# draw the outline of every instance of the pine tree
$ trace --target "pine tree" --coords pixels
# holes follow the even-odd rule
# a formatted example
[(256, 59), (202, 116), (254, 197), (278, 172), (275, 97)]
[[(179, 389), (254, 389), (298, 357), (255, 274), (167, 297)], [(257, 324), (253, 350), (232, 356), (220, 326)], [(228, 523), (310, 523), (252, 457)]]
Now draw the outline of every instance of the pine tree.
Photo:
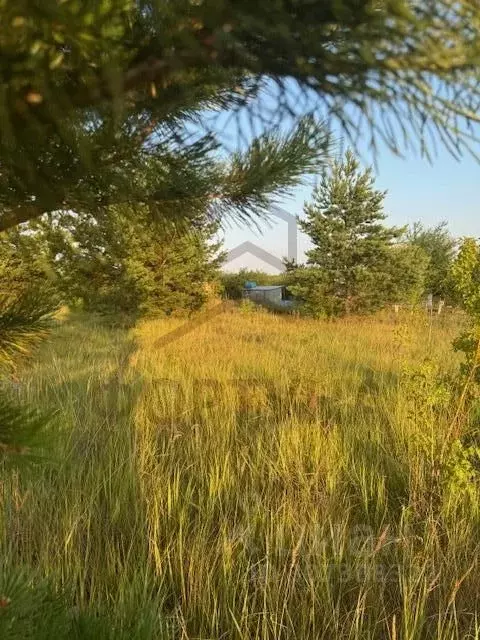
[(96, 0), (55, 2), (21, 1), (0, 4), (0, 127), (0, 231), (55, 210), (91, 210), (127, 202), (155, 204), (158, 216), (184, 215), (199, 198), (214, 204), (218, 215), (233, 211), (248, 217), (266, 210), (269, 193), (281, 191), (313, 164), (308, 134), (295, 155), (290, 148), (273, 147), (271, 138), (265, 139), (233, 167), (204, 172), (219, 141), (225, 121), (212, 123), (212, 114), (231, 114), (244, 143), (252, 138), (244, 123), (270, 130), (313, 110), (327, 122), (335, 118), (349, 137), (369, 130), (374, 145), (380, 135), (395, 152), (401, 148), (401, 141), (417, 141), (421, 150), (428, 154), (432, 132), (456, 156), (471, 145), (471, 124), (477, 120), (480, 14), (471, 0), (425, 2), (405, 0), (355, 0), (235, 2), (231, 0), (177, 0)]
[(404, 234), (404, 229), (384, 226), (386, 215), (383, 208), (385, 193), (374, 188), (374, 180), (371, 169), (360, 171), (358, 161), (352, 152), (348, 151), (344, 159), (334, 162), (331, 172), (325, 173), (320, 183), (314, 191), (312, 202), (304, 206), (305, 219), (299, 219), (299, 226), (310, 237), (314, 248), (307, 252), (307, 265), (313, 268), (298, 272), (299, 278), (304, 284), (293, 292), (312, 306), (329, 314), (338, 314), (376, 310), (388, 301), (396, 301), (400, 292), (411, 274), (397, 267), (401, 264), (407, 266), (399, 249), (393, 250), (395, 243)]
[(221, 257), (219, 243), (214, 240), (217, 228), (205, 215), (189, 220), (188, 226), (152, 222), (148, 210), (124, 206), (114, 208), (102, 217), (68, 212), (52, 214), (42, 224), (34, 236), (38, 245), (48, 252), (50, 264), (65, 300), (70, 303), (81, 301), (85, 310), (133, 318), (145, 315), (172, 314), (188, 314), (201, 308), (208, 298), (208, 284), (216, 280)]
[(37, 459), (42, 453), (46, 445), (45, 430), (49, 423), (50, 417), (22, 404), (16, 396), (15, 383), (17, 368), (20, 362), (30, 357), (39, 343), (47, 337), (52, 326), (53, 313), (57, 305), (56, 298), (50, 284), (46, 284), (33, 265), (20, 265), (10, 251), (11, 247), (5, 252), (5, 243), (0, 243), (0, 467), (13, 464), (20, 464)]

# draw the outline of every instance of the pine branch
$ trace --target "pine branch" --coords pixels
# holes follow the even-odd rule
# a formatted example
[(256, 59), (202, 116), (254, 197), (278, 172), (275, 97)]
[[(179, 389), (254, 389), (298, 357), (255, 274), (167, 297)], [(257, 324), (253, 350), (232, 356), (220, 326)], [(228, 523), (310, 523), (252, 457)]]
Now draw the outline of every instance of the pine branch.
[(52, 418), (52, 413), (43, 413), (34, 409), (23, 406), (14, 401), (1, 390), (0, 395), (0, 463), (10, 465), (20, 465), (39, 462), (44, 458), (47, 447), (47, 439), (46, 430)]
[[(53, 3), (38, 10), (37, 3), (26, 0), (20, 7), (8, 2), (0, 10), (0, 24), (4, 25), (0, 42), (0, 118), (2, 133), (0, 144), (0, 231), (53, 211), (108, 206), (122, 202), (149, 202), (168, 209), (168, 202), (188, 203), (188, 192), (164, 177), (165, 194), (160, 194), (162, 179), (148, 192), (135, 181), (135, 170), (144, 168), (144, 154), (157, 152), (157, 168), (168, 161), (167, 144), (176, 139), (180, 166), (187, 154), (200, 163), (187, 132), (192, 123), (213, 133), (212, 144), (221, 138), (211, 119), (212, 112), (231, 112), (237, 123), (237, 138), (244, 143), (254, 129), (273, 131), (287, 120), (290, 124), (312, 111), (332, 129), (335, 121), (354, 146), (367, 135), (374, 151), (379, 138), (396, 153), (413, 144), (429, 157), (439, 140), (455, 157), (474, 150), (479, 141), (475, 133), (480, 103), (480, 13), (472, 0), (331, 0), (253, 1), (179, 2), (111, 0), (107, 3)], [(250, 215), (255, 202), (265, 209), (262, 187), (254, 188), (250, 198), (234, 181), (255, 183), (255, 177), (236, 155), (227, 189), (225, 174), (220, 171), (224, 197), (200, 183), (207, 174), (202, 166), (196, 180), (190, 167), (180, 172), (179, 181), (188, 176), (192, 199), (216, 197), (217, 212), (225, 211), (229, 199), (239, 215)], [(248, 162), (260, 169), (261, 179), (274, 172), (254, 160), (253, 150)]]
[(331, 143), (327, 129), (322, 125), (317, 124), (310, 118), (305, 118), (291, 134), (282, 136), (268, 134), (256, 139), (246, 152), (234, 154), (220, 184), (220, 191), (214, 197), (213, 205), (219, 219), (228, 214), (250, 221), (255, 215), (268, 214), (269, 208), (277, 199), (289, 195), (294, 187), (301, 183), (305, 176), (323, 169), (330, 155)]
[[(101, 12), (83, 23), (83, 14), (72, 16), (68, 6), (47, 10), (43, 16), (46, 35), (27, 80), (18, 84), (17, 104), (25, 104), (24, 116), (38, 117), (42, 122), (52, 120), (52, 108), (57, 102), (71, 111), (114, 102), (120, 110), (122, 101), (135, 101), (139, 111), (151, 108), (164, 113), (164, 104), (174, 107), (168, 96), (186, 95), (200, 86), (224, 87), (230, 75), (271, 79), (281, 87), (283, 95), (278, 111), (279, 119), (287, 108), (296, 112), (294, 95), (289, 95), (284, 81), (291, 79), (317, 94), (317, 106), (322, 106), (351, 131), (359, 127), (345, 109), (348, 104), (359, 109), (371, 129), (389, 134), (373, 116), (372, 109), (376, 106), (392, 115), (398, 122), (405, 113), (401, 104), (410, 106), (413, 120), (404, 124), (417, 135), (428, 126), (438, 125), (457, 139), (466, 141), (469, 132), (458, 127), (457, 117), (474, 122), (479, 99), (477, 70), (480, 57), (478, 7), (470, 0), (438, 0), (434, 2), (396, 0), (374, 3), (369, 0), (327, 0), (317, 3), (306, 0), (283, 3), (269, 1), (238, 3), (226, 0), (216, 3), (213, 13), (209, 3), (176, 2), (175, 7), (164, 0), (135, 3), (129, 10), (124, 0), (115, 0), (108, 15)], [(17, 42), (14, 30), (2, 50), (9, 74), (19, 56), (28, 57), (29, 39)], [(39, 97), (26, 90), (30, 82), (36, 88)], [(86, 37), (83, 43), (76, 37), (80, 28)], [(152, 104), (151, 91), (157, 96), (156, 105)], [(25, 32), (31, 26), (25, 18)]]
[[(123, 205), (142, 207), (147, 204), (155, 217), (169, 220), (186, 221), (192, 220), (200, 212), (208, 208), (215, 220), (232, 217), (248, 220), (267, 214), (270, 206), (276, 199), (286, 196), (304, 179), (305, 175), (315, 173), (323, 168), (331, 150), (331, 144), (328, 131), (325, 126), (308, 117), (303, 119), (291, 133), (283, 135), (272, 133), (261, 136), (253, 141), (245, 152), (233, 154), (229, 161), (221, 163), (211, 157), (212, 146), (209, 138), (205, 138), (183, 150), (160, 144), (149, 153), (143, 153), (142, 165), (124, 156), (124, 163), (131, 163), (131, 171), (124, 171), (119, 179), (109, 178), (108, 165), (104, 165), (104, 174), (98, 181), (109, 182), (109, 189), (101, 190), (102, 196), (92, 202), (89, 196), (90, 190), (73, 195), (68, 208), (79, 211), (96, 210), (96, 215), (103, 216), (109, 207)], [(0, 218), (0, 230), (11, 227), (5, 216)], [(112, 161), (112, 171), (118, 169), (119, 157)], [(43, 214), (38, 211), (36, 218)]]
[(47, 300), (43, 297), (33, 294), (17, 297), (3, 292), (0, 296), (0, 366), (5, 366), (13, 369), (18, 358), (30, 355), (33, 348), (47, 336), (51, 328), (52, 320), (52, 315), (55, 309), (55, 305), (51, 299)]

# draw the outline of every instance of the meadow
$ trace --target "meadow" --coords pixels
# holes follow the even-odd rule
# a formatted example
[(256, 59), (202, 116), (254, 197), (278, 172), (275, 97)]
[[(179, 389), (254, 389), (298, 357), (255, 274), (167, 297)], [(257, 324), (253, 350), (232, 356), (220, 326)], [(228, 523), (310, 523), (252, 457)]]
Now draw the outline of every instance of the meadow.
[(80, 637), (158, 639), (431, 639), (480, 638), (479, 516), (476, 489), (462, 460), (440, 475), (438, 461), (451, 425), (451, 408), (437, 380), (457, 370), (459, 358), (450, 345), (460, 326), (457, 318), (410, 315), (326, 322), (234, 309), (215, 316), (173, 340), (164, 339), (182, 320), (151, 320), (133, 328), (111, 327), (93, 318), (72, 315), (63, 320), (19, 375), (14, 390), (22, 399), (54, 413), (48, 436), (47, 459), (33, 471), (2, 471), (2, 522), (1, 551), (4, 563), (33, 571), (65, 594)]

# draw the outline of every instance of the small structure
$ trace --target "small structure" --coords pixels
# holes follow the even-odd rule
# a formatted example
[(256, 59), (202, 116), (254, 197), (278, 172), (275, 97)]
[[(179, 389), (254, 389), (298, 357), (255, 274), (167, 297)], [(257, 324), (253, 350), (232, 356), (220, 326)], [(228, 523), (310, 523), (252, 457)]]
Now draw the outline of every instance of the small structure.
[(266, 286), (244, 287), (243, 297), (251, 300), (256, 303), (270, 305), (276, 305), (280, 306), (282, 304), (283, 294), (283, 286), (279, 285), (275, 285), (271, 286)]

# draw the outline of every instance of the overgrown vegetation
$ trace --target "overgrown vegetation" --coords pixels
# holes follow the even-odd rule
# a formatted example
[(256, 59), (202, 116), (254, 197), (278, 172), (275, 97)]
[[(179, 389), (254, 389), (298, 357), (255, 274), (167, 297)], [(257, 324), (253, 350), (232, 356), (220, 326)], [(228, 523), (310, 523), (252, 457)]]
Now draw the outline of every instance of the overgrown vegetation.
[[(0, 210), (0, 637), (16, 639), (296, 638), (478, 638), (478, 520), (479, 246), (466, 239), (451, 269), (456, 247), (445, 228), (414, 228), (409, 237), (384, 225), (382, 198), (351, 152), (318, 189), (303, 225), (315, 244), (306, 267), (287, 264), (286, 282), (313, 316), (374, 312), (393, 302), (414, 301), (427, 292), (461, 303), (472, 325), (456, 344), (466, 360), (450, 351), (450, 318), (406, 315), (329, 323), (267, 315), (248, 305), (238, 310), (222, 305), (183, 325), (173, 318), (131, 324), (142, 316), (192, 314), (220, 293), (238, 298), (240, 277), (266, 281), (261, 273), (223, 276), (223, 291), (216, 281), (221, 257), (213, 236), (228, 215), (245, 222), (266, 214), (275, 198), (287, 196), (308, 174), (319, 174), (331, 159), (334, 122), (353, 144), (368, 130), (373, 149), (379, 136), (394, 153), (414, 142), (427, 157), (438, 138), (454, 156), (472, 149), (472, 125), (477, 123), (480, 13), (471, 0), (355, 0), (234, 2), (230, 0), (118, 0), (0, 3)], [(61, 325), (56, 309), (61, 302), (84, 307)], [(96, 321), (92, 311), (115, 316), (117, 328)], [(39, 347), (54, 328), (53, 342)], [(466, 322), (459, 311), (453, 324)]]
[[(397, 638), (463, 639), (478, 634), (478, 540), (477, 475), (473, 456), (467, 466), (463, 452), (441, 453), (451, 425), (454, 400), (437, 382), (456, 375), (458, 359), (449, 347), (463, 317), (400, 316), (330, 323), (231, 311), (160, 347), (159, 339), (183, 324), (180, 320), (148, 321), (131, 332), (101, 328), (82, 316), (61, 325), (34, 364), (20, 374), (22, 400), (57, 410), (52, 456), (58, 463), (30, 477), (2, 474), (3, 523), (2, 557), (17, 566), (28, 566), (49, 577), (50, 588), (61, 591), (69, 616), (86, 637), (189, 638), (229, 636), (233, 638), (384, 638), (395, 633)], [(0, 616), (23, 606), (13, 590), (1, 583), (2, 597), (11, 599)]]
[(110, 315), (135, 317), (149, 315), (189, 314), (200, 309), (215, 292), (221, 258), (220, 246), (213, 237), (218, 227), (203, 215), (189, 221), (188, 225), (177, 226), (165, 221), (152, 222), (148, 210), (124, 206), (97, 217), (88, 214), (68, 212), (51, 215), (42, 225), (36, 236), (37, 245), (46, 253), (57, 286), (66, 302), (71, 304), (80, 301), (85, 309)]

